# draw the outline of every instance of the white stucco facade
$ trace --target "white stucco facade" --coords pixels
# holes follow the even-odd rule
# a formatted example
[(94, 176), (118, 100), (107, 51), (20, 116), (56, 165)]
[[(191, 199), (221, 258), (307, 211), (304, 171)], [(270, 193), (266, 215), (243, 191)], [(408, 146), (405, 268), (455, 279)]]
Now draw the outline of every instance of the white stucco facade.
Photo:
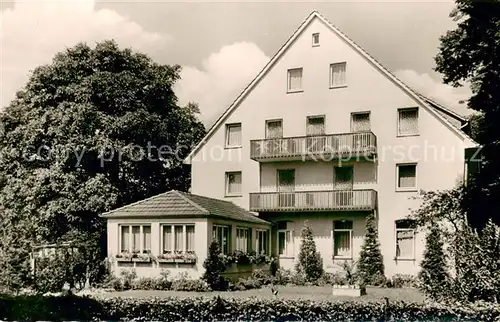
[[(371, 132), (376, 136), (377, 156), (375, 161), (350, 161), (341, 164), (353, 166), (353, 189), (372, 189), (377, 192), (375, 213), (378, 221), (379, 236), (387, 274), (414, 274), (418, 272), (424, 246), (422, 233), (417, 233), (414, 240), (415, 250), (413, 258), (395, 261), (396, 245), (395, 220), (406, 218), (411, 208), (418, 206), (418, 201), (410, 199), (420, 190), (432, 190), (449, 189), (459, 184), (463, 177), (465, 148), (473, 145), (472, 141), (430, 107), (417, 98), (397, 81), (335, 32), (321, 16), (313, 14), (299, 30), (293, 39), (251, 87), (209, 133), (205, 141), (189, 160), (192, 166), (192, 193), (230, 201), (249, 210), (250, 193), (277, 192), (277, 169), (295, 169), (295, 191), (333, 190), (334, 167), (339, 161), (294, 161), (258, 162), (250, 158), (250, 141), (266, 139), (266, 121), (281, 119), (283, 138), (306, 136), (306, 119), (310, 116), (324, 115), (325, 134), (351, 133), (351, 114), (357, 112), (369, 112)], [(295, 255), (298, 253), (300, 229), (305, 219), (311, 223), (326, 268), (335, 267), (335, 261), (332, 257), (333, 245), (333, 221), (339, 219), (353, 219), (353, 259), (359, 252), (364, 232), (364, 223), (367, 212), (357, 213), (343, 211), (313, 212), (297, 212), (269, 212), (259, 214), (272, 221), (288, 220), (293, 222)], [(402, 108), (418, 108), (418, 135), (398, 136), (398, 110)], [(416, 188), (403, 191), (397, 188), (397, 164), (416, 164)], [(330, 64), (346, 62), (346, 86), (330, 89)], [(226, 172), (242, 172), (241, 195), (226, 197)], [(241, 123), (241, 148), (226, 148), (226, 124)], [(287, 70), (302, 67), (302, 91), (287, 93)], [(294, 256), (280, 259), (280, 265), (293, 268)], [(312, 34), (320, 34), (320, 46), (312, 46)], [(277, 246), (276, 234), (272, 233), (275, 251)]]

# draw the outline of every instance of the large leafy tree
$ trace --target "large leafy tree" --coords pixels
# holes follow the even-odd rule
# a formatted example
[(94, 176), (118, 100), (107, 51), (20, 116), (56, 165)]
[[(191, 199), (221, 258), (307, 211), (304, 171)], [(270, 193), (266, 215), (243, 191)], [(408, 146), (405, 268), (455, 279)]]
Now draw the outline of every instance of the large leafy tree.
[(2, 128), (0, 139), (2, 157), (0, 161), (0, 200), (5, 209), (0, 225), (4, 235), (0, 242), (0, 252), (24, 252), (29, 244), (58, 240), (71, 232), (99, 233), (103, 231), (103, 223), (99, 219), (98, 214), (116, 207), (133, 202), (170, 189), (187, 190), (190, 182), (190, 171), (182, 162), (192, 146), (202, 138), (206, 130), (197, 118), (197, 107), (193, 103), (181, 108), (172, 87), (179, 78), (180, 67), (156, 64), (146, 55), (127, 49), (120, 49), (114, 41), (105, 41), (92, 48), (82, 43), (56, 55), (51, 64), (39, 67), (34, 70), (27, 84), (0, 116)]
[(500, 223), (500, 166), (500, 128), (498, 124), (500, 118), (500, 0), (484, 1), (456, 0), (456, 8), (450, 15), (458, 24), (456, 29), (449, 31), (441, 39), (441, 43), (436, 60), (437, 66), (436, 70), (444, 75), (444, 82), (456, 86), (460, 86), (465, 82), (470, 83), (473, 94), (467, 103), (469, 107), (482, 113), (479, 129), (476, 138), (483, 147), (482, 154), (484, 161), (480, 172), (469, 186), (465, 200), (464, 207), (467, 211), (469, 222), (474, 228), (482, 229), (491, 217), (495, 223)]

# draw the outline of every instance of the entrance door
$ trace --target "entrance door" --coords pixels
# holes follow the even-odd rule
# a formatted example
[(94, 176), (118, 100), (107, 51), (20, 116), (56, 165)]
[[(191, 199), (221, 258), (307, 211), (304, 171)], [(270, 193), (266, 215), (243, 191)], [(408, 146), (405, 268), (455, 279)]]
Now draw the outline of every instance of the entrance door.
[(353, 194), (353, 166), (344, 166), (342, 167), (334, 167), (334, 199), (335, 205), (339, 206), (343, 206), (347, 207), (352, 206)]
[(278, 185), (279, 199), (279, 208), (284, 208), (295, 207), (295, 169), (287, 169), (285, 170), (278, 170), (278, 182), (277, 187)]

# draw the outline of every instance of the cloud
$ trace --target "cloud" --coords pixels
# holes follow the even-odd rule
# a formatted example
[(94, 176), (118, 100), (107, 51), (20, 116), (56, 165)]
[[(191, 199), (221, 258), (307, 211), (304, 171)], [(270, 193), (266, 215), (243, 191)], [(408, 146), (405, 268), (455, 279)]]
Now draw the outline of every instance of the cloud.
[(458, 88), (453, 87), (442, 83), (437, 79), (426, 73), (420, 74), (412, 70), (400, 70), (395, 72), (395, 75), (408, 85), (420, 93), (453, 110), (461, 115), (468, 115), (473, 112), (465, 106), (467, 105), (458, 103), (463, 100), (467, 100), (471, 95), (470, 88), (466, 86)]
[(0, 61), (1, 65), (0, 76), (1, 81), (0, 90), (0, 107), (5, 106), (13, 99), (16, 92), (22, 88), (29, 78), (29, 72), (39, 65), (50, 63), (55, 54), (80, 42), (86, 42), (90, 45), (108, 39), (114, 39), (120, 46), (129, 47), (150, 54), (160, 52), (168, 47), (173, 38), (169, 35), (150, 32), (146, 31), (138, 24), (112, 10), (104, 9), (95, 10), (95, 0), (23, 0), (14, 2), (14, 7), (0, 12), (0, 39), (1, 51)]
[(262, 50), (255, 44), (246, 42), (240, 42), (222, 47), (219, 52), (213, 54), (203, 61), (201, 69), (188, 66), (183, 68), (180, 81), (176, 86), (175, 90), (179, 98), (180, 104), (185, 104), (189, 101), (193, 101), (199, 103), (201, 114), (201, 119), (205, 125), (210, 126), (217, 118), (232, 102), (243, 89), (258, 73), (263, 68), (270, 58), (266, 56)]

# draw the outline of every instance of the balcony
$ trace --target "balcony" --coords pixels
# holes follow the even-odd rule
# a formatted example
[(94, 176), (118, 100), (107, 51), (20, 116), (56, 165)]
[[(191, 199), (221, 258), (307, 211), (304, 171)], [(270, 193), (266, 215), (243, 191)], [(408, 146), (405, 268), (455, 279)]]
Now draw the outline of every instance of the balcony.
[(336, 134), (330, 135), (308, 136), (297, 137), (251, 140), (250, 145), (250, 158), (256, 161), (261, 162), (290, 161), (305, 160), (328, 161), (339, 159), (346, 160), (354, 158), (361, 160), (371, 161), (377, 150), (376, 141), (376, 136), (371, 132), (362, 132), (358, 133)]
[(261, 212), (295, 212), (300, 211), (304, 212), (323, 211), (370, 211), (375, 209), (377, 194), (375, 190), (333, 190), (331, 191), (316, 191), (294, 192), (278, 192), (250, 193), (250, 211)]

